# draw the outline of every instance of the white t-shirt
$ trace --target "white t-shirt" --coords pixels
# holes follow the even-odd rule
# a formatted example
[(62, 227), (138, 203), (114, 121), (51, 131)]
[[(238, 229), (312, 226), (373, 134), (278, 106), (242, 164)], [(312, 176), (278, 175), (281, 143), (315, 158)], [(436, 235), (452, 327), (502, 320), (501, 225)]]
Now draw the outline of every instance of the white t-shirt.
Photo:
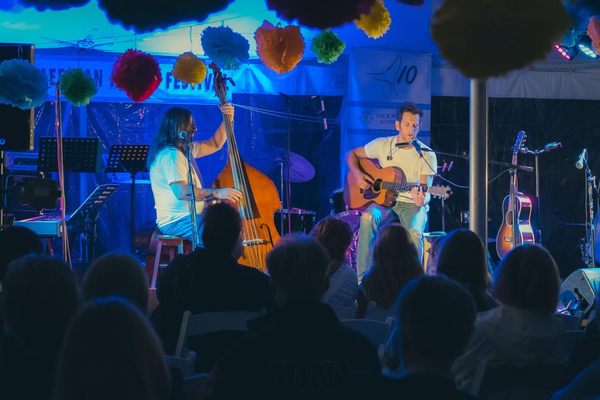
[[(436, 174), (437, 168), (437, 159), (435, 154), (428, 146), (417, 140), (421, 146), (423, 157), (422, 159), (413, 147), (399, 148), (395, 146), (397, 142), (397, 135), (393, 136), (377, 138), (368, 143), (364, 146), (365, 152), (368, 158), (376, 159), (382, 168), (393, 166), (401, 168), (404, 172), (406, 176), (407, 182), (412, 183), (420, 182), (421, 175), (426, 175), (431, 176)], [(414, 203), (409, 192), (400, 192), (397, 197), (397, 201), (405, 203)]]
[[(166, 147), (157, 154), (150, 168), (150, 180), (155, 202), (155, 207), (157, 215), (156, 224), (160, 228), (190, 215), (188, 201), (178, 199), (175, 195), (170, 185), (171, 183), (179, 181), (188, 182), (188, 163), (185, 154), (181, 151), (174, 147)], [(192, 172), (192, 180), (195, 188), (202, 188), (202, 184), (198, 174), (198, 168), (194, 161)], [(203, 211), (204, 201), (196, 201), (196, 212), (199, 214)], [(198, 143), (193, 143), (192, 153), (196, 158), (199, 154), (199, 148)]]

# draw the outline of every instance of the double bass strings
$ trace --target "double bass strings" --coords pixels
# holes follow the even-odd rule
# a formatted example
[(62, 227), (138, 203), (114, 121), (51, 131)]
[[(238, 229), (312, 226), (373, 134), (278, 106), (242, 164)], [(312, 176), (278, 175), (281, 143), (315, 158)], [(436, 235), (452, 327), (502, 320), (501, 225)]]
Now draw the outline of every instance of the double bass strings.
[[(251, 260), (254, 265), (262, 269), (263, 267), (260, 255), (260, 250), (254, 241), (258, 236), (258, 231), (254, 224), (254, 217), (250, 202), (250, 192), (247, 185), (244, 174), (241, 158), (237, 149), (237, 144), (231, 123), (227, 118), (224, 118), (228, 139), (232, 145), (229, 148), (231, 160), (236, 160), (232, 166), (232, 172), (235, 186), (243, 193), (243, 198), (239, 207), (244, 226), (243, 235), (245, 240), (250, 239), (250, 248)], [(249, 233), (250, 238), (247, 237)]]

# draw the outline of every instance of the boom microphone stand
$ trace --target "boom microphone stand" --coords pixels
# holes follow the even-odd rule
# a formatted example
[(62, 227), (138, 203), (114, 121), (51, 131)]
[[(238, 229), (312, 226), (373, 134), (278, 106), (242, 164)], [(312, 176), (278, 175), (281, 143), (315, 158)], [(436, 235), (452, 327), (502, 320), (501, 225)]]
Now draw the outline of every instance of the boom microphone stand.
[(192, 163), (196, 161), (192, 157), (191, 144), (193, 136), (182, 130), (179, 134), (180, 138), (184, 145), (188, 164), (188, 201), (192, 227), (192, 252), (194, 252), (198, 244), (198, 226), (196, 208), (196, 201), (193, 182)]
[(538, 228), (538, 243), (542, 243), (541, 216), (541, 208), (540, 185), (540, 179), (539, 156), (542, 154), (550, 151), (556, 149), (562, 149), (562, 142), (553, 142), (547, 144), (540, 149), (536, 150), (531, 150), (527, 148), (521, 148), (521, 153), (533, 155), (535, 158), (535, 192), (537, 206), (536, 215), (537, 222)]
[[(589, 167), (587, 152), (584, 149), (584, 152), (580, 158), (583, 162), (583, 166), (585, 171), (586, 191), (586, 246), (588, 250), (584, 261), (589, 269), (595, 267), (595, 234), (596, 236), (594, 221), (594, 191), (597, 190), (596, 181), (596, 177), (592, 175), (591, 169)], [(579, 160), (575, 167), (579, 168)]]

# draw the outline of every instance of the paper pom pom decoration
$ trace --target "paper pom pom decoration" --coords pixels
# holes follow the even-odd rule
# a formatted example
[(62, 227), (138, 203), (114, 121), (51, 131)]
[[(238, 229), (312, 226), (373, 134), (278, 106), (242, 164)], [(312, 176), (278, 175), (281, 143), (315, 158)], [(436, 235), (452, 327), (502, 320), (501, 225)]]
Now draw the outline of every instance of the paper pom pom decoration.
[(166, 28), (184, 21), (195, 21), (202, 22), (212, 13), (225, 9), (233, 0), (113, 0), (98, 0), (99, 7), (104, 10), (108, 18), (112, 22), (120, 24), (127, 28), (133, 28), (137, 33), (154, 31), (159, 28)]
[(77, 106), (85, 105), (89, 104), (90, 100), (97, 92), (97, 86), (94, 80), (81, 69), (77, 68), (75, 69), (70, 69), (61, 75), (60, 80), (60, 88), (63, 95), (68, 101)]
[(202, 47), (206, 55), (217, 65), (223, 69), (237, 69), (240, 65), (248, 60), (249, 56), (249, 43), (241, 34), (234, 32), (230, 27), (208, 27), (202, 32), (201, 41)]
[(190, 52), (187, 52), (180, 55), (177, 59), (172, 71), (173, 76), (182, 82), (190, 84), (193, 86), (203, 81), (207, 74), (207, 69), (205, 63)]
[(431, 25), (432, 37), (437, 44), (442, 56), (465, 75), (472, 78), (483, 78), (502, 75), (512, 70), (522, 68), (535, 61), (543, 59), (571, 26), (571, 20), (560, 0), (530, 0), (526, 1), (504, 0), (446, 0), (434, 14)]
[(368, 13), (376, 0), (272, 0), (267, 0), (268, 9), (276, 11), (277, 17), (290, 21), (297, 20), (299, 24), (320, 29), (326, 29), (339, 26), (352, 21), (358, 18), (362, 14)]
[(44, 73), (39, 69), (24, 60), (13, 59), (4, 61), (0, 63), (0, 103), (10, 105), (25, 110), (41, 105), (46, 100), (48, 89), (48, 82)]
[(389, 29), (391, 25), (391, 16), (383, 1), (384, 0), (376, 0), (376, 1), (368, 14), (362, 14), (355, 22), (357, 27), (365, 32), (368, 37), (375, 39), (382, 37)]
[(113, 66), (111, 77), (112, 82), (119, 88), (126, 92), (127, 95), (136, 102), (140, 102), (145, 100), (152, 95), (162, 81), (162, 77), (159, 65), (154, 57), (146, 53), (136, 50), (129, 49), (119, 57)]
[(592, 42), (592, 46), (596, 54), (600, 54), (600, 22), (596, 16), (592, 16), (589, 21), (587, 28), (587, 33), (590, 38)]
[(312, 49), (320, 63), (330, 64), (336, 61), (343, 52), (345, 48), (345, 42), (338, 37), (335, 33), (329, 30), (326, 30), (315, 36), (312, 41)]
[(90, 0), (20, 0), (20, 2), (23, 6), (30, 7), (35, 7), (38, 11), (53, 10), (63, 10), (68, 9), (74, 7), (79, 7), (87, 4)]
[(285, 73), (290, 71), (301, 61), (305, 46), (299, 27), (290, 25), (283, 28), (273, 26), (269, 21), (264, 21), (262, 25), (256, 30), (254, 35), (257, 45), (257, 52), (264, 65), (278, 73)]
[(397, 0), (397, 2), (405, 4), (411, 6), (420, 6), (424, 5), (424, 0)]

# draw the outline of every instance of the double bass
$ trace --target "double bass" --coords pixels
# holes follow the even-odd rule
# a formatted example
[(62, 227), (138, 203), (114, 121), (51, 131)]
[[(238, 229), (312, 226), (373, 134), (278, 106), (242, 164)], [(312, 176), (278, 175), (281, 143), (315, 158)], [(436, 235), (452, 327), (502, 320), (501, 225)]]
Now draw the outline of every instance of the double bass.
[[(499, 229), (496, 239), (496, 248), (499, 258), (502, 259), (510, 250), (519, 245), (526, 243), (535, 243), (535, 239), (530, 220), (531, 219), (532, 205), (531, 200), (518, 191), (517, 177), (516, 170), (512, 170), (511, 174), (509, 194), (503, 199), (503, 222)], [(518, 154), (526, 138), (525, 131), (519, 131), (513, 150), (511, 163), (516, 166), (517, 162)]]
[[(213, 187), (218, 188), (233, 187), (243, 193), (243, 198), (237, 205), (242, 221), (243, 255), (237, 260), (240, 264), (256, 268), (262, 271), (266, 271), (266, 255), (280, 238), (274, 222), (274, 215), (281, 205), (279, 195), (273, 181), (264, 174), (250, 165), (244, 162), (239, 153), (231, 121), (224, 117), (228, 147), (228, 160), (225, 167), (215, 180)], [(227, 102), (227, 84), (228, 78), (222, 74), (218, 66), (213, 63), (209, 66), (214, 71), (214, 84), (216, 94), (220, 101), (221, 105)]]

